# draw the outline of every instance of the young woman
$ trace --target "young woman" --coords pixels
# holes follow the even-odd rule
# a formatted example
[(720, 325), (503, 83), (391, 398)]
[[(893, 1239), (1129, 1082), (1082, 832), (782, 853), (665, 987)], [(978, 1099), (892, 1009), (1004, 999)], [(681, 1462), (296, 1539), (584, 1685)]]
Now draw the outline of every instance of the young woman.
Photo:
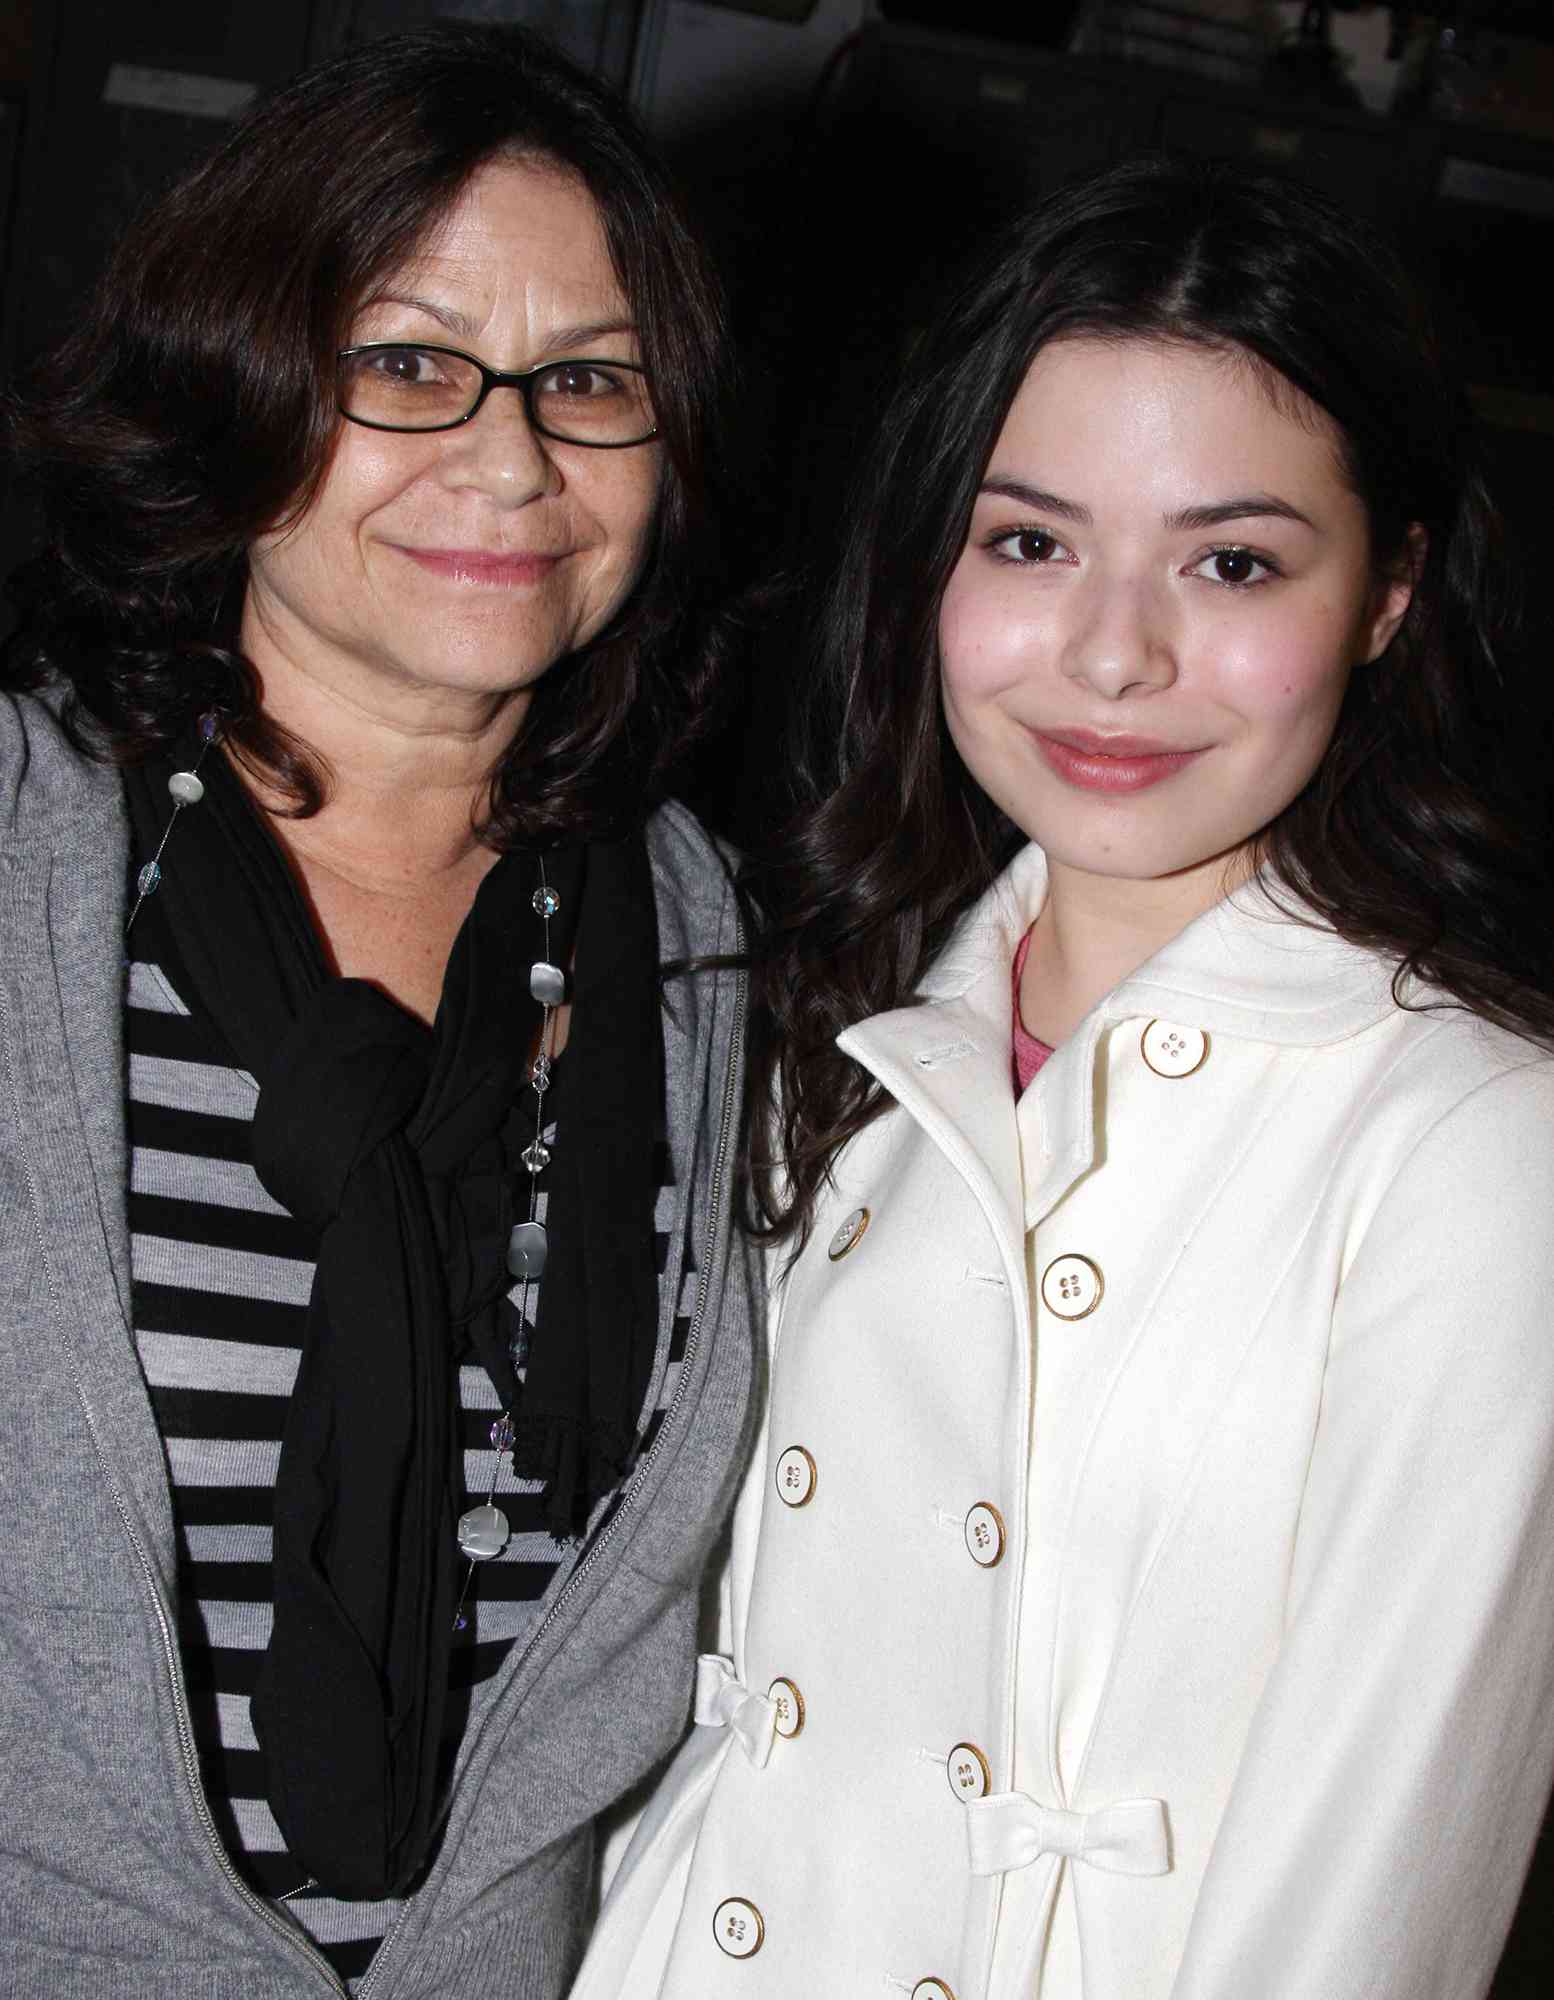
[(1541, 861), (1508, 799), (1493, 524), (1464, 418), (1391, 256), (1318, 196), (1243, 172), (1146, 164), (1118, 170), (1037, 210), (919, 348), (866, 477), (826, 643), (841, 754), (778, 878), (766, 987), (778, 1145), (758, 1180), (777, 1273), (767, 1420), (736, 1523), (720, 1652), (700, 1662), (695, 1728), (620, 1866), (576, 1999), (881, 1995), (923, 2000), (1470, 2000), (1492, 1977), (1554, 1766), (1554, 999)]

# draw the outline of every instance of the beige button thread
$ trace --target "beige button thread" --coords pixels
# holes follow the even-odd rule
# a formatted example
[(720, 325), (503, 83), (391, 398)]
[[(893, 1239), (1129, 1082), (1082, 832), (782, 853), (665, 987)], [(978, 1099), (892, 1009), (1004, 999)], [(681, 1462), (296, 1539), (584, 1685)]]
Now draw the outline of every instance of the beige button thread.
[(801, 1692), (795, 1683), (785, 1677), (778, 1677), (772, 1681), (768, 1689), (768, 1698), (776, 1709), (775, 1730), (777, 1735), (790, 1741), (801, 1734), (806, 1720), (805, 1703)]
[(861, 1205), (849, 1214), (838, 1227), (829, 1242), (827, 1253), (830, 1260), (836, 1262), (850, 1253), (862, 1239), (868, 1228), (872, 1218), (870, 1208)]
[(975, 1743), (963, 1742), (953, 1746), (947, 1760), (947, 1777), (953, 1795), (960, 1800), (981, 1799), (991, 1790), (991, 1773), (985, 1754)]
[(1005, 1525), (999, 1510), (990, 1502), (976, 1502), (965, 1515), (964, 1532), (966, 1546), (974, 1562), (985, 1569), (994, 1567), (1001, 1561), (1006, 1545)]
[(1045, 1267), (1040, 1284), (1041, 1299), (1046, 1308), (1058, 1318), (1071, 1321), (1084, 1318), (1096, 1309), (1104, 1293), (1104, 1279), (1098, 1266), (1089, 1258), (1077, 1253), (1068, 1253), (1054, 1259)]
[(719, 1948), (732, 1958), (745, 1959), (754, 1956), (764, 1943), (764, 1920), (758, 1908), (746, 1899), (733, 1896), (718, 1905), (713, 1918), (714, 1935)]
[(1140, 1048), (1143, 1059), (1152, 1072), (1163, 1078), (1177, 1080), (1193, 1074), (1203, 1065), (1208, 1052), (1207, 1036), (1197, 1028), (1180, 1026), (1157, 1019), (1149, 1022), (1141, 1033)]
[(775, 1479), (778, 1496), (790, 1509), (806, 1506), (813, 1497), (818, 1476), (814, 1459), (805, 1447), (795, 1444), (784, 1450), (777, 1461)]

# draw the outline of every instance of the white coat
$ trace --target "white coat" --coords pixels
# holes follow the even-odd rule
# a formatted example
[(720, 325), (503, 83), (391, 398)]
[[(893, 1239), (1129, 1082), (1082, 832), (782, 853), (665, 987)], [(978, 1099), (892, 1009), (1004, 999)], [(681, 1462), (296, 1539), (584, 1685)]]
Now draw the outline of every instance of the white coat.
[(1209, 912), (1102, 1002), (1014, 1104), (1009, 1058), (1011, 954), (1045, 894), (1043, 857), (1029, 848), (961, 926), (914, 1007), (865, 1021), (839, 1038), (897, 1102), (842, 1153), (811, 1241), (777, 1289), (767, 1420), (739, 1510), (725, 1595), (728, 1659), (702, 1661), (694, 1727), (619, 1867), (573, 2000), (1475, 2000), (1492, 1977), (1554, 1770), (1554, 1062), (1459, 1011), (1405, 1012), (1376, 956), (1272, 912), (1254, 887)]

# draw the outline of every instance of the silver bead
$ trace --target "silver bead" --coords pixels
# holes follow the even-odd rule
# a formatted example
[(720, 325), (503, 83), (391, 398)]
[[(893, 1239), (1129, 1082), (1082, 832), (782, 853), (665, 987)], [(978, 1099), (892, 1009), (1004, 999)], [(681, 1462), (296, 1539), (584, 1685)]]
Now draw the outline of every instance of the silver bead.
[(516, 1278), (538, 1279), (544, 1271), (548, 1244), (545, 1226), (533, 1220), (515, 1224), (511, 1231), (507, 1252), (507, 1269)]
[(177, 771), (168, 778), (168, 792), (179, 805), (191, 805), (199, 803), (205, 795), (205, 785), (194, 771)]
[(544, 1006), (559, 1006), (564, 1002), (566, 991), (565, 975), (559, 967), (542, 960), (533, 963), (530, 970), (529, 987), (532, 997)]
[(523, 1150), (520, 1156), (521, 1160), (531, 1175), (537, 1175), (549, 1164), (551, 1157), (550, 1149), (541, 1141), (536, 1140)]
[(560, 910), (560, 899), (558, 893), (547, 884), (535, 890), (532, 897), (532, 908), (543, 918), (553, 918)]
[(470, 1561), (485, 1561), (500, 1555), (510, 1538), (510, 1524), (504, 1512), (494, 1505), (487, 1504), (470, 1510), (462, 1515), (458, 1524), (458, 1543), (461, 1551)]

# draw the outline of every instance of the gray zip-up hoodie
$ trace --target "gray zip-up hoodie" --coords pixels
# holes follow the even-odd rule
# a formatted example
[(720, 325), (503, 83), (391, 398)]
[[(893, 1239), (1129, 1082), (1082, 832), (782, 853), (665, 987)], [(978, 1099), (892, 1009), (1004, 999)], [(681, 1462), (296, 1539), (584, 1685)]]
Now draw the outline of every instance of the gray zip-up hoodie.
[[(12, 2000), (286, 2000), (343, 1991), (327, 1962), (288, 1919), (247, 1891), (225, 1858), (201, 1792), (176, 1637), (174, 1534), (164, 1455), (132, 1340), (121, 1019), (127, 840), (118, 774), (73, 752), (45, 702), (0, 696), (0, 1996)], [(698, 1581), (741, 1457), (751, 1385), (754, 1284), (730, 1218), (743, 1004), (740, 976), (724, 970), (671, 978), (663, 1024), (673, 1151), (694, 1163), (677, 1198), (692, 1205), (699, 1276), (690, 1341), (673, 1405), (603, 1538), (559, 1590), (530, 1641), (507, 1660), (484, 1718), (465, 1740), (438, 1855), (360, 1984), (364, 2000), (551, 2000), (563, 1993), (580, 1954), (596, 1818), (669, 1749), (687, 1720)], [(684, 810), (669, 806), (648, 827), (664, 961), (735, 951), (739, 932), (728, 874), (712, 843)], [(679, 1271), (662, 1276), (661, 1313), (673, 1315)], [(684, 1242), (683, 1210), (668, 1240)]]

